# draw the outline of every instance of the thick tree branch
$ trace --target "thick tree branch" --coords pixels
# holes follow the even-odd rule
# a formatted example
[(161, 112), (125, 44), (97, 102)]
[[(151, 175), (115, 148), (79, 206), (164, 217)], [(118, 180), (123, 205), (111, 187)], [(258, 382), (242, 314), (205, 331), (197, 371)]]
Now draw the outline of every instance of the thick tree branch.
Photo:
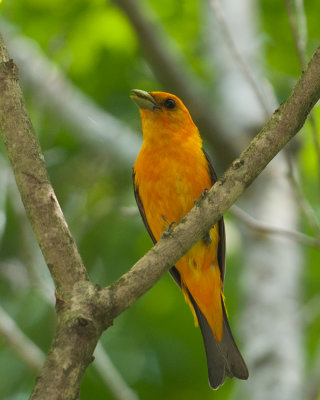
[(21, 196), (29, 218), (38, 241), (54, 280), (59, 295), (66, 297), (68, 291), (72, 289), (76, 282), (89, 279), (69, 230), (49, 180), (40, 146), (25, 106), (22, 93), (18, 81), (18, 74), (17, 67), (9, 58), (1, 38), (0, 39), (0, 127)]
[(26, 110), (17, 80), (17, 69), (8, 57), (0, 36), (0, 128), (27, 212), (45, 258), (55, 281), (59, 295), (64, 297), (57, 302), (58, 325), (54, 340), (40, 376), (37, 381), (31, 399), (76, 399), (83, 373), (92, 359), (92, 353), (102, 332), (111, 324), (113, 319), (127, 308), (151, 287), (162, 274), (167, 270), (193, 245), (205, 234), (259, 174), (270, 161), (300, 129), (310, 111), (320, 96), (320, 47), (316, 52), (289, 98), (273, 115), (263, 129), (213, 187), (205, 198), (186, 216), (166, 239), (162, 240), (155, 246), (127, 273), (110, 287), (102, 289), (93, 286), (88, 280), (87, 275), (50, 184), (39, 145)]
[(103, 303), (107, 305), (112, 303), (111, 315), (115, 317), (132, 304), (136, 299), (136, 295), (140, 296), (152, 286), (156, 280), (178, 260), (210, 229), (229, 208), (275, 156), (292, 138), (302, 127), (308, 114), (320, 97), (320, 46), (314, 54), (309, 64), (296, 85), (287, 101), (282, 104), (275, 112), (259, 133), (212, 188), (201, 202), (188, 213), (167, 238), (157, 243), (129, 272), (124, 275), (114, 284), (102, 291)]

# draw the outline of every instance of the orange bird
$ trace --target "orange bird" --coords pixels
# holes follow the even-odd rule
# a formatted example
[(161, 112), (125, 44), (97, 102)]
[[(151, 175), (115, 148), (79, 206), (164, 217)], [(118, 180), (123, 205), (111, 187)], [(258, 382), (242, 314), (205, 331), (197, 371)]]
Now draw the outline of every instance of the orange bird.
[[(171, 94), (162, 92), (147, 92), (140, 90), (132, 90), (131, 98), (139, 106), (142, 121), (143, 143), (133, 169), (133, 175), (135, 198), (145, 225), (154, 243), (160, 240), (162, 233), (171, 228), (173, 223), (179, 222), (190, 210), (194, 205), (194, 201), (207, 189), (211, 187), (217, 179), (207, 155), (203, 150), (201, 137), (187, 109), (179, 98)], [(227, 318), (227, 314), (224, 302), (223, 285), (225, 266), (225, 231), (222, 217), (219, 222), (170, 269), (170, 273), (179, 285), (194, 316), (195, 324), (200, 326), (203, 338), (207, 359), (209, 383), (212, 388), (216, 389), (223, 384), (227, 376), (248, 379), (248, 370), (233, 338)]]

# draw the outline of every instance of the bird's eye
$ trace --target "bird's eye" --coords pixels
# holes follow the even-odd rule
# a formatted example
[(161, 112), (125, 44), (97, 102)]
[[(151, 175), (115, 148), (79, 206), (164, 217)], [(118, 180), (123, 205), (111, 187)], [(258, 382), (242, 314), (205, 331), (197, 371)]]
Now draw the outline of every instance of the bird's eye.
[(168, 109), (174, 109), (176, 107), (176, 103), (173, 99), (169, 98), (164, 101), (164, 106)]

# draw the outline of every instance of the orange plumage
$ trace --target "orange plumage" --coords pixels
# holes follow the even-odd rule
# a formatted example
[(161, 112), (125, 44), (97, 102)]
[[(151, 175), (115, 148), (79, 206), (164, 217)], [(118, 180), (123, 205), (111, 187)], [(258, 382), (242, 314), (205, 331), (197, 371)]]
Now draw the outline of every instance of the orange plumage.
[[(174, 223), (179, 222), (194, 205), (194, 200), (198, 199), (205, 189), (210, 189), (216, 178), (212, 167), (202, 147), (202, 142), (197, 128), (184, 104), (175, 96), (168, 93), (133, 90), (132, 98), (140, 107), (143, 135), (143, 144), (134, 166), (134, 186), (137, 203), (146, 226), (154, 242), (158, 241), (163, 233)], [(215, 389), (224, 382), (226, 375), (246, 379), (248, 375), (247, 369), (233, 339), (227, 319), (224, 305), (223, 286), (225, 241), (223, 220), (221, 219), (204, 238), (191, 248), (176, 264), (170, 271), (180, 286), (193, 313), (197, 325), (199, 321), (204, 340), (207, 356), (210, 385)]]

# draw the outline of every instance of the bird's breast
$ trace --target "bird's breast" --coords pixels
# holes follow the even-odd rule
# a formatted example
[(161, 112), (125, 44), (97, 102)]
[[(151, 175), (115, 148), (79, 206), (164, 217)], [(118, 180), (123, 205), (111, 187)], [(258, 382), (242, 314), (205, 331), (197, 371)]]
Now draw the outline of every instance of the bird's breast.
[(156, 239), (159, 240), (162, 233), (168, 226), (174, 222), (179, 222), (193, 206), (195, 201), (204, 190), (211, 188), (211, 182), (208, 170), (208, 166), (202, 149), (177, 147), (170, 148), (166, 147), (154, 149), (142, 148), (135, 164), (135, 182), (138, 187), (139, 194), (145, 211), (148, 223)]

